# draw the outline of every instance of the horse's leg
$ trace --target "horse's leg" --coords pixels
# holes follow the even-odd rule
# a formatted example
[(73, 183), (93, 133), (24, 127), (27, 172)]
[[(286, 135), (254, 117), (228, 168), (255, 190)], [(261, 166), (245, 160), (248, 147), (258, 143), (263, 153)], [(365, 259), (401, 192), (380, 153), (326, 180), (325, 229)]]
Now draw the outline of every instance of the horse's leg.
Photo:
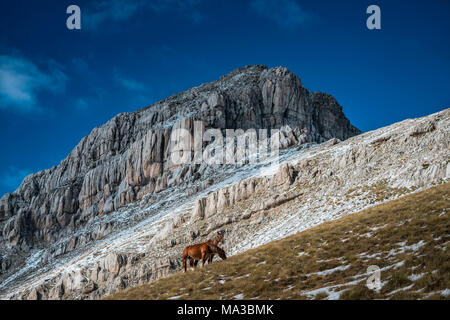
[(187, 263), (186, 259), (187, 261), (187, 256), (184, 256), (183, 254), (183, 268), (185, 273), (187, 270), (187, 268), (186, 261)]
[(206, 261), (209, 257), (207, 254), (207, 252), (202, 252), (202, 267), (204, 267)]
[(209, 259), (208, 260), (208, 264), (212, 263), (214, 257), (214, 253), (211, 253)]

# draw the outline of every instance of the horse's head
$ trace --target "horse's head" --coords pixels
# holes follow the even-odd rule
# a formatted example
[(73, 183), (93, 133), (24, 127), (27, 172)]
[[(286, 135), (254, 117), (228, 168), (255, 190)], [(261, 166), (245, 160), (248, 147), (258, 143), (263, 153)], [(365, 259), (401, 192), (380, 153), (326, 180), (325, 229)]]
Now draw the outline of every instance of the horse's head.
[(227, 259), (227, 257), (224, 250), (223, 249), (218, 247), (217, 250), (220, 258), (223, 260)]

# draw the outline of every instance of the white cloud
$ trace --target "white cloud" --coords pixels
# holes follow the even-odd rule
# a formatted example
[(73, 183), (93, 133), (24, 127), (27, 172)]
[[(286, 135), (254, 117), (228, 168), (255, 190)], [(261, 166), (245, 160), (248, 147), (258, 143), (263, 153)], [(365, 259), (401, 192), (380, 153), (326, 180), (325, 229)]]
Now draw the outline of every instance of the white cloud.
[(256, 12), (267, 19), (271, 20), (278, 25), (282, 27), (295, 27), (306, 23), (310, 21), (314, 17), (310, 12), (306, 11), (294, 0), (253, 0), (251, 4), (251, 8)]
[(0, 109), (11, 109), (19, 111), (29, 111), (39, 109), (38, 101), (38, 93), (45, 91), (55, 93), (64, 91), (67, 80), (66, 74), (62, 71), (62, 67), (53, 61), (47, 61), (47, 70), (44, 71), (31, 61), (21, 57), (2, 55), (0, 58)]

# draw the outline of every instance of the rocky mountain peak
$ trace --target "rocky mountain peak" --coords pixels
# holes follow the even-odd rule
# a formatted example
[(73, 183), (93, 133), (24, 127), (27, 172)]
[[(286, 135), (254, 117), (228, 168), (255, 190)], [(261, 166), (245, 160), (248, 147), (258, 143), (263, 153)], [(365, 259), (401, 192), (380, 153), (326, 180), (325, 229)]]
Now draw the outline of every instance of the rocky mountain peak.
[(360, 133), (343, 114), (341, 107), (333, 97), (317, 92), (311, 93), (303, 87), (299, 78), (284, 67), (270, 68), (258, 64), (237, 69), (215, 81), (198, 86), (177, 94), (138, 111), (119, 114), (102, 126), (93, 129), (89, 135), (83, 138), (65, 159), (57, 166), (28, 176), (14, 193), (7, 194), (0, 199), (0, 253), (2, 257), (1, 270), (7, 274), (16, 266), (20, 265), (32, 249), (46, 249), (50, 257), (62, 254), (101, 238), (115, 230), (112, 224), (97, 232), (88, 234), (60, 247), (54, 245), (105, 216), (129, 204), (146, 199), (149, 206), (166, 190), (177, 187), (188, 188), (190, 194), (195, 194), (209, 185), (220, 182), (220, 173), (205, 165), (189, 164), (174, 166), (170, 160), (172, 149), (171, 134), (175, 128), (183, 128), (193, 133), (195, 121), (203, 121), (205, 129), (212, 128), (224, 131), (228, 129), (281, 129), (290, 131), (283, 133), (283, 148), (312, 142), (319, 143), (334, 138), (344, 140)]

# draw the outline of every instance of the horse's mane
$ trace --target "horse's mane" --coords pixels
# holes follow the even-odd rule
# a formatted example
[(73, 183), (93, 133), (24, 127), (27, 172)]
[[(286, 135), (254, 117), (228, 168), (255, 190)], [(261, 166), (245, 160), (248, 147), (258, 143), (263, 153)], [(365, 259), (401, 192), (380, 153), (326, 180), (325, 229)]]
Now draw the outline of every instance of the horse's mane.
[(223, 236), (220, 234), (217, 235), (213, 238), (208, 240), (208, 242), (217, 244), (218, 243), (223, 242)]

